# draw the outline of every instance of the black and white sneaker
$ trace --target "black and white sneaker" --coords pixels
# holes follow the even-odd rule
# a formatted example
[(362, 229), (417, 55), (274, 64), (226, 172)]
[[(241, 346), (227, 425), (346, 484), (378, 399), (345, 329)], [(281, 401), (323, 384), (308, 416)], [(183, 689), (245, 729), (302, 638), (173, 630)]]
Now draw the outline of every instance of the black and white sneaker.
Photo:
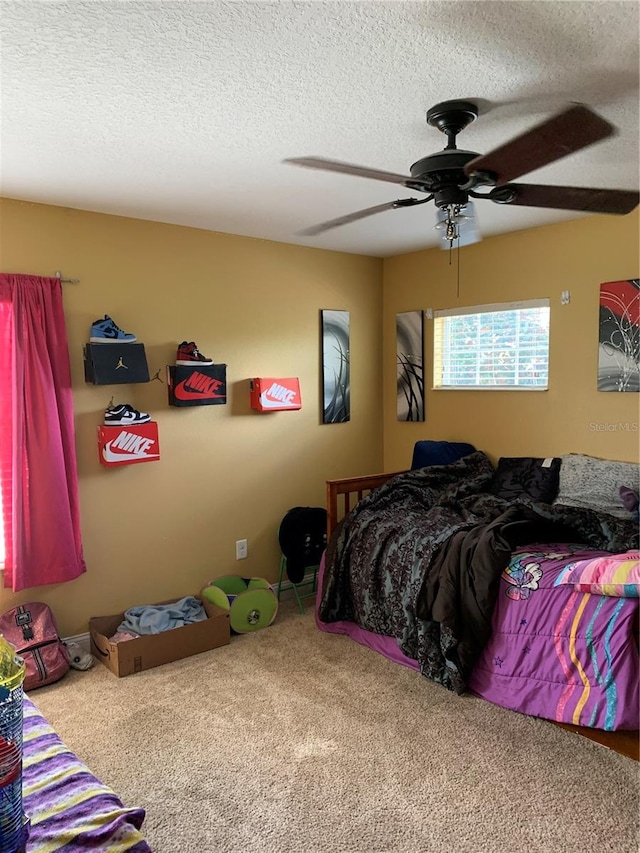
[(136, 410), (128, 404), (121, 404), (110, 407), (105, 410), (104, 421), (104, 425), (130, 425), (141, 424), (149, 422), (151, 418), (149, 414)]

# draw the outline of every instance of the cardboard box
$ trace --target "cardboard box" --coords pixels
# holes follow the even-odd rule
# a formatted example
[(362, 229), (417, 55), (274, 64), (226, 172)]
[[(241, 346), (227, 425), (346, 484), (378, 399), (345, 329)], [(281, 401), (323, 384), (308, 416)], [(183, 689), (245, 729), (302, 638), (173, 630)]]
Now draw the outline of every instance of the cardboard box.
[(102, 425), (97, 428), (98, 438), (99, 462), (106, 467), (112, 467), (160, 460), (160, 453), (157, 422), (151, 421), (146, 423), (122, 426)]
[(110, 343), (106, 344), (86, 343), (83, 349), (85, 381), (97, 385), (121, 384), (146, 382), (150, 380), (144, 345), (140, 343)]
[[(123, 677), (225, 645), (230, 643), (229, 612), (205, 600), (203, 603), (208, 619), (153, 635), (145, 635), (138, 638), (113, 644), (109, 639), (117, 630), (124, 618), (124, 612), (110, 616), (92, 617), (89, 622), (91, 645), (91, 653), (118, 677)], [(172, 603), (181, 599), (174, 599), (160, 604)]]
[(293, 410), (301, 410), (301, 398), (298, 378), (252, 378), (250, 382), (250, 399), (252, 409), (262, 412)]
[(227, 400), (226, 375), (226, 364), (213, 364), (198, 366), (185, 366), (181, 365), (167, 366), (168, 401), (170, 406), (185, 407), (226, 404)]

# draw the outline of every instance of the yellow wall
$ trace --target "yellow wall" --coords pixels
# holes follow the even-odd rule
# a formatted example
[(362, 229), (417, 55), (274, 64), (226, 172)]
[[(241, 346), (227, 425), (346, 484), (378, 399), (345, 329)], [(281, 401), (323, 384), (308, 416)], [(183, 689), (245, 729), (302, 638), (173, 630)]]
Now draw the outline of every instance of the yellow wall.
[[(285, 511), (294, 505), (324, 505), (325, 479), (407, 468), (415, 440), (426, 438), (470, 441), (495, 459), (502, 455), (557, 455), (573, 451), (622, 460), (638, 460), (638, 431), (595, 430), (592, 424), (638, 424), (638, 395), (596, 391), (599, 283), (639, 275), (638, 213), (625, 217), (592, 217), (492, 238), (462, 250), (458, 297), (456, 264), (438, 249), (380, 260), (0, 198), (0, 270), (52, 276), (56, 269), (81, 280), (80, 285), (65, 285), (64, 296), (73, 377), (83, 536), (88, 573), (70, 583), (28, 590), (16, 596), (0, 589), (0, 611), (35, 597), (51, 604), (65, 635), (86, 631), (88, 617), (198, 591), (208, 580), (231, 572), (276, 579), (278, 568), (277, 526)], [(397, 312), (536, 298), (551, 298), (550, 387), (547, 392), (431, 391), (432, 322), (425, 321), (426, 423), (401, 423), (396, 420), (395, 318)], [(205, 354), (228, 365), (228, 405), (178, 410), (167, 405), (165, 383), (94, 387), (83, 381), (82, 350), (92, 320), (107, 312), (144, 342), (152, 375), (174, 360), (178, 341), (195, 339)], [(111, 396), (150, 413), (158, 421), (162, 459), (155, 463), (105, 470), (97, 460), (96, 427)], [(352, 421), (343, 425), (321, 425), (319, 311), (324, 308), (350, 310)], [(262, 416), (250, 410), (247, 379), (259, 375), (300, 377), (304, 409)], [(249, 539), (249, 559), (235, 561), (235, 539)], [(571, 290), (571, 304), (560, 305), (560, 291)], [(380, 400), (380, 374), (384, 378), (384, 398)]]
[[(82, 283), (64, 285), (65, 310), (72, 367), (83, 537), (88, 572), (74, 582), (28, 590), (16, 596), (0, 590), (0, 611), (22, 601), (40, 599), (52, 605), (63, 636), (86, 631), (89, 616), (117, 612), (130, 606), (197, 592), (210, 579), (232, 572), (276, 580), (280, 556), (275, 533), (285, 511), (296, 505), (324, 505), (325, 479), (382, 469), (382, 428), (380, 414), (382, 267), (381, 260), (5, 199), (0, 201), (0, 270), (52, 276), (57, 269)], [(180, 409), (168, 407), (166, 385), (153, 380), (149, 384), (97, 387), (84, 383), (82, 351), (92, 321), (106, 312), (145, 344), (151, 375), (174, 361), (177, 342), (194, 339), (206, 355), (227, 364), (228, 405)], [(98, 464), (96, 429), (112, 396), (150, 413), (158, 421), (161, 461), (108, 470)], [(321, 425), (321, 362), (319, 310), (338, 309), (351, 311), (351, 423)], [(249, 408), (248, 378), (255, 376), (299, 376), (303, 402), (302, 411), (258, 415)], [(248, 560), (235, 561), (235, 539), (248, 538)]]
[[(598, 304), (600, 282), (639, 277), (639, 219), (637, 211), (629, 216), (595, 216), (495, 237), (460, 250), (460, 293), (458, 297), (456, 255), (449, 266), (449, 252), (434, 249), (384, 260), (384, 470), (399, 470), (409, 466), (414, 442), (422, 438), (467, 441), (488, 453), (494, 460), (501, 456), (548, 456), (574, 452), (627, 461), (638, 461), (639, 419), (638, 394), (597, 392)], [(432, 391), (433, 322), (425, 320), (426, 423), (397, 422), (396, 415), (395, 316), (398, 312), (430, 308), (441, 309), (525, 299), (549, 296), (551, 303), (549, 390), (545, 392), (505, 391)], [(561, 306), (560, 293), (567, 288), (571, 293), (570, 305)], [(614, 426), (597, 432), (597, 424)], [(628, 431), (617, 428), (619, 424), (629, 424)]]

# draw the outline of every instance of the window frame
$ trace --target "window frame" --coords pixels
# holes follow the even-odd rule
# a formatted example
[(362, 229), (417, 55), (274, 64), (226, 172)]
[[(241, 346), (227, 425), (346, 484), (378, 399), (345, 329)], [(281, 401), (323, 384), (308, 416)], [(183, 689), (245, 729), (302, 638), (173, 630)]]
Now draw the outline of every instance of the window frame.
[[(432, 390), (437, 391), (547, 391), (549, 387), (549, 362), (551, 315), (550, 299), (546, 297), (533, 299), (502, 303), (494, 303), (457, 308), (436, 310), (433, 313), (433, 350)], [(547, 345), (547, 367), (546, 382), (542, 385), (495, 384), (487, 385), (471, 384), (461, 385), (437, 384), (437, 377), (442, 378), (445, 372), (445, 352), (444, 335), (439, 332), (440, 321), (444, 321), (448, 317), (459, 317), (469, 315), (480, 315), (494, 313), (503, 313), (535, 308), (546, 308), (548, 312)], [(473, 353), (479, 353), (479, 345), (473, 348)]]

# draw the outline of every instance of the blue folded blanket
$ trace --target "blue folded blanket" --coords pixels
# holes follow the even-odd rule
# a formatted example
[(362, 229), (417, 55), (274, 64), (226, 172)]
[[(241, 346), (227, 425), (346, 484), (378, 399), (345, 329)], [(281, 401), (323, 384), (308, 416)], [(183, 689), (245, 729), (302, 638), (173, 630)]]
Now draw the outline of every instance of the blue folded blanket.
[(118, 627), (118, 632), (125, 631), (143, 635), (156, 634), (192, 623), (205, 620), (207, 616), (202, 604), (199, 600), (192, 596), (188, 596), (180, 600), (169, 604), (159, 605), (144, 605), (132, 607), (126, 611), (124, 620)]

